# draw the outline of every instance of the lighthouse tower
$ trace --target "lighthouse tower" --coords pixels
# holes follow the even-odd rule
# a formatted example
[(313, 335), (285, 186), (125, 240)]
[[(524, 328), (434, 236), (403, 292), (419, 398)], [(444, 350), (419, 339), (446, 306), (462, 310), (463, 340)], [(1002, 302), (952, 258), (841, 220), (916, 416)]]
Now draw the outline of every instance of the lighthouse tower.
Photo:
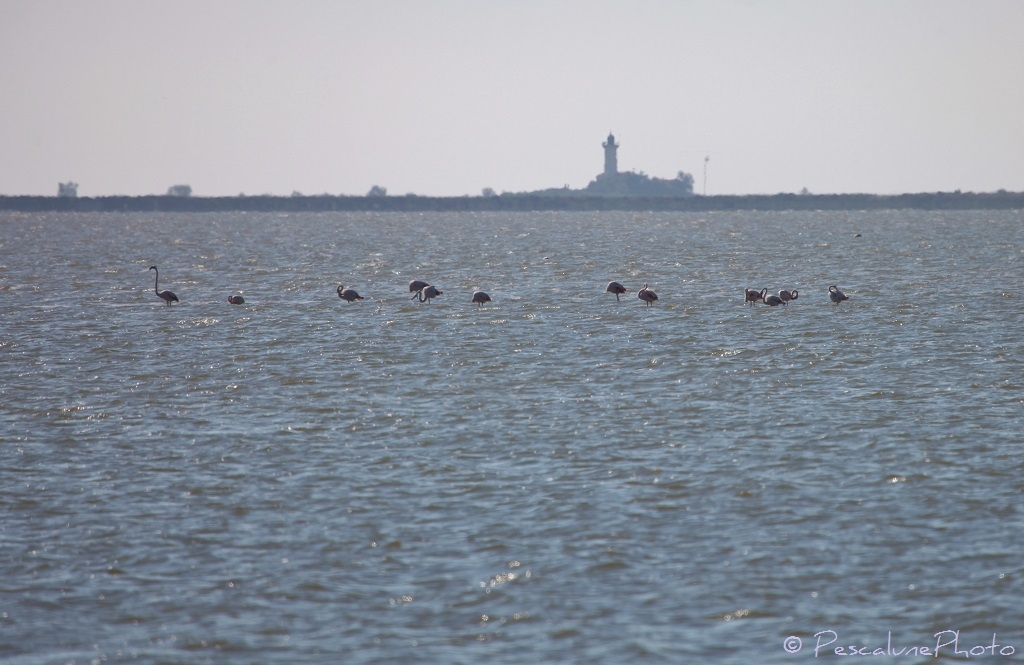
[(609, 133), (606, 141), (601, 145), (604, 149), (604, 175), (615, 175), (617, 172), (617, 150), (619, 145), (615, 143), (615, 139), (613, 134)]

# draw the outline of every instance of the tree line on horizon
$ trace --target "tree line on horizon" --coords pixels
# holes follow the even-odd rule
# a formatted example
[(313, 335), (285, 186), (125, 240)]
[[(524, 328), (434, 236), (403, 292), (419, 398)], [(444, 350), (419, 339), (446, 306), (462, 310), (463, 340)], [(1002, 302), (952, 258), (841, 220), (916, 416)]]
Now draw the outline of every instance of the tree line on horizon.
[(187, 212), (252, 211), (281, 212), (377, 211), (590, 211), (613, 210), (655, 211), (804, 210), (858, 210), (903, 209), (948, 210), (987, 209), (1024, 209), (1024, 192), (997, 191), (993, 193), (951, 192), (911, 193), (894, 195), (781, 193), (772, 195), (691, 195), (681, 196), (649, 195), (581, 194), (579, 190), (560, 189), (526, 193), (485, 193), (479, 196), (435, 197), (414, 195), (390, 196), (380, 192), (363, 196), (331, 195), (327, 194), (307, 196), (296, 193), (290, 196), (269, 195), (224, 197), (200, 197), (169, 192), (165, 195), (85, 197), (73, 196), (0, 196), (0, 209), (24, 212)]

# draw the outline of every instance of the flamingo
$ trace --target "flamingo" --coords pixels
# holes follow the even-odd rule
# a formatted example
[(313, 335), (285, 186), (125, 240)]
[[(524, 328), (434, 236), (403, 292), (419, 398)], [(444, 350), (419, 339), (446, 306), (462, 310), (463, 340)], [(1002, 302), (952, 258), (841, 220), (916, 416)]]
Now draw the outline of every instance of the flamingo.
[(627, 292), (626, 288), (618, 281), (612, 281), (607, 284), (606, 290), (607, 293), (614, 293), (616, 297), (617, 301), (619, 301), (619, 295)]
[(798, 299), (798, 290), (795, 289), (791, 290), (780, 290), (777, 295), (784, 301), (788, 303), (788, 301)]
[(768, 295), (764, 298), (764, 302), (768, 305), (773, 307), (779, 305), (786, 305), (788, 302), (778, 295), (772, 294)]
[(157, 296), (166, 302), (168, 306), (171, 306), (172, 302), (179, 302), (179, 298), (174, 293), (169, 290), (160, 291), (158, 288), (158, 268), (154, 265), (148, 269), (155, 271), (155, 276), (154, 289)]
[(339, 297), (340, 298), (350, 303), (354, 302), (354, 301), (363, 299), (353, 288), (345, 288), (344, 285), (339, 285), (336, 290)]
[(231, 304), (236, 305), (240, 305), (245, 303), (243, 296), (239, 295), (232, 295), (227, 298), (227, 301)]
[(849, 299), (850, 298), (835, 285), (831, 285), (828, 289), (830, 300), (838, 306), (843, 300)]
[(656, 293), (648, 288), (648, 284), (645, 283), (642, 289), (638, 291), (638, 298), (646, 302), (647, 306), (651, 306), (653, 302), (658, 300), (658, 297)]
[(745, 302), (748, 303), (752, 306), (759, 300), (764, 301), (768, 290), (765, 288), (759, 291), (755, 289), (745, 289)]
[(421, 290), (417, 291), (416, 295), (421, 303), (425, 302), (429, 303), (432, 298), (442, 295), (444, 293), (432, 285), (426, 284)]
[(486, 293), (482, 291), (475, 291), (472, 296), (472, 302), (477, 304), (482, 307), (483, 303), (490, 302), (491, 300), (490, 296)]
[(425, 281), (419, 279), (410, 281), (408, 286), (409, 292), (414, 293), (413, 299), (417, 298), (419, 292), (429, 285), (429, 283)]

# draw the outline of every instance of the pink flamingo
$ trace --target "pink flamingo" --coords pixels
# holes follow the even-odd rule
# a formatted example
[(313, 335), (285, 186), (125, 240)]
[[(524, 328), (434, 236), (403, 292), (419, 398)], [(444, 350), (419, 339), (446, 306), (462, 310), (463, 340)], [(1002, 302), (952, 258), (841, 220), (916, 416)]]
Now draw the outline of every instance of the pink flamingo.
[(169, 290), (160, 291), (158, 288), (158, 268), (154, 265), (148, 269), (155, 271), (155, 279), (154, 288), (156, 295), (166, 302), (169, 307), (174, 302), (179, 302), (179, 298), (174, 293)]
[(646, 302), (647, 306), (651, 306), (654, 302), (658, 300), (658, 297), (656, 293), (648, 288), (648, 284), (646, 282), (642, 289), (638, 291), (638, 298)]
[(758, 301), (764, 301), (767, 293), (767, 287), (759, 291), (755, 289), (746, 288), (745, 291), (745, 303), (750, 303), (751, 307)]
[(340, 298), (350, 303), (354, 302), (354, 301), (363, 299), (353, 288), (345, 288), (344, 285), (339, 285), (336, 290), (339, 297)]
[(429, 283), (423, 280), (416, 279), (409, 282), (408, 289), (409, 287), (409, 292), (414, 293), (414, 295), (412, 299), (416, 299), (418, 297), (418, 293), (425, 287), (429, 286)]
[(606, 292), (615, 294), (618, 302), (619, 300), (619, 295), (627, 292), (626, 288), (618, 281), (612, 281), (608, 283), (606, 288)]
[(828, 289), (830, 300), (838, 306), (842, 301), (850, 299), (850, 298), (835, 285), (831, 285)]
[(435, 287), (435, 286), (427, 284), (422, 289), (418, 291), (414, 297), (418, 297), (420, 303), (426, 302), (428, 303), (433, 298), (441, 295), (444, 293)]

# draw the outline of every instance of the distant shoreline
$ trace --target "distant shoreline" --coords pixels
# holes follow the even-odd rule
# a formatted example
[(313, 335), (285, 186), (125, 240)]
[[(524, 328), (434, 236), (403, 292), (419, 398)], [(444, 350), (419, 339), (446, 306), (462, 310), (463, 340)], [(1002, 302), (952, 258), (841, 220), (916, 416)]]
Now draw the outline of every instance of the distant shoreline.
[(579, 211), (658, 211), (703, 212), (747, 210), (780, 211), (912, 209), (921, 210), (997, 210), (1024, 209), (1024, 192), (1000, 192), (991, 193), (940, 192), (888, 195), (856, 194), (798, 194), (661, 197), (615, 197), (567, 195), (506, 194), (491, 196), (433, 197), (412, 195), (400, 196), (236, 196), (232, 197), (158, 196), (51, 197), (39, 196), (0, 196), (0, 210), (23, 212), (295, 212), (368, 211), (392, 212)]

